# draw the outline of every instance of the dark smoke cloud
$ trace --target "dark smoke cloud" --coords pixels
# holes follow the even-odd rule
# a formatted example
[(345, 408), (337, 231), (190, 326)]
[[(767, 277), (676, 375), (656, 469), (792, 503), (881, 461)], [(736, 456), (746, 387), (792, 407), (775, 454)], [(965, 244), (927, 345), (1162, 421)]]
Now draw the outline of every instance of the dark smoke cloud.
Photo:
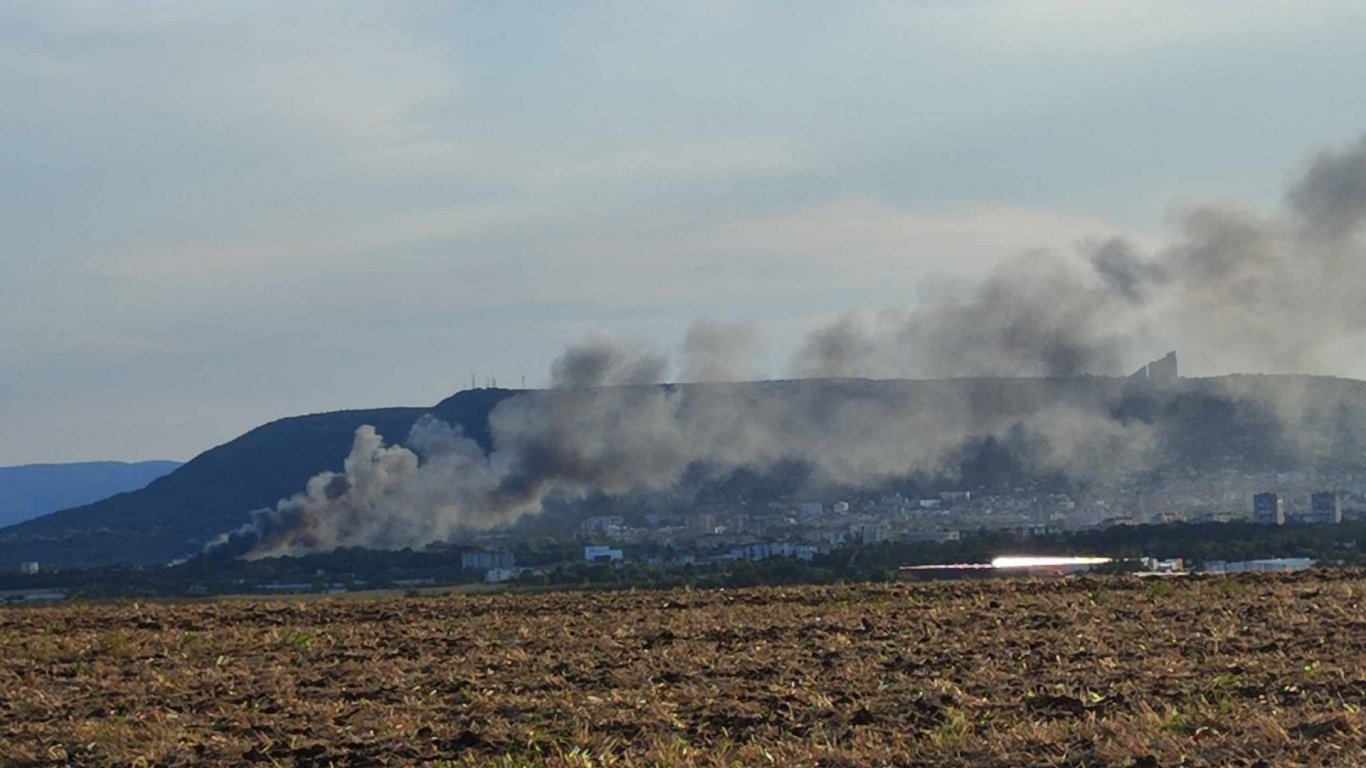
[(792, 371), (799, 376), (937, 377), (943, 376), (1120, 374), (1136, 359), (1180, 343), (1184, 357), (1211, 371), (1333, 372), (1342, 370), (1332, 351), (1366, 331), (1366, 304), (1359, 299), (1366, 289), (1366, 255), (1358, 236), (1366, 214), (1366, 142), (1366, 137), (1342, 150), (1321, 153), (1288, 194), (1285, 211), (1270, 217), (1234, 209), (1207, 206), (1188, 211), (1181, 219), (1177, 241), (1149, 255), (1119, 238), (1083, 247), (1079, 258), (1030, 253), (1004, 264), (982, 282), (944, 300), (866, 322), (851, 316), (812, 333), (793, 361)]
[[(1116, 477), (1150, 466), (1159, 440), (1151, 421), (1127, 416), (1123, 379), (927, 381), (829, 380), (656, 386), (668, 374), (668, 360), (644, 347), (594, 338), (569, 350), (551, 366), (555, 389), (518, 395), (501, 403), (489, 417), (494, 449), (487, 455), (455, 428), (428, 417), (417, 423), (403, 446), (390, 446), (370, 427), (360, 429), (341, 473), (325, 473), (214, 546), (219, 553), (255, 556), (312, 552), (351, 544), (394, 549), (444, 539), (459, 531), (493, 527), (540, 510), (546, 499), (670, 489), (698, 465), (717, 471), (763, 471), (793, 462), (842, 487), (864, 488), (918, 474), (951, 473), (966, 444), (1010, 445), (1028, 471), (1092, 478)], [(1072, 257), (1026, 252), (976, 284), (946, 292), (932, 304), (867, 320), (849, 316), (811, 334), (792, 365), (799, 377), (1051, 377), (1125, 373), (1150, 354), (1180, 345), (1183, 359), (1222, 371), (1332, 370), (1331, 351), (1366, 330), (1366, 258), (1357, 234), (1366, 215), (1366, 140), (1316, 158), (1276, 217), (1208, 206), (1184, 215), (1176, 242), (1149, 255), (1120, 239), (1091, 244)], [(1311, 430), (1297, 429), (1309, 415), (1334, 412), (1287, 385), (1271, 396), (1251, 384), (1234, 381), (1199, 402), (1245, 402), (1291, 450), (1323, 450)], [(707, 320), (693, 327), (684, 345), (683, 376), (696, 380), (729, 379), (751, 359), (758, 340), (745, 328)]]
[(1145, 260), (1127, 241), (1115, 238), (1095, 246), (1089, 255), (1090, 265), (1101, 281), (1102, 287), (1107, 294), (1116, 295), (1136, 304), (1145, 302), (1153, 288), (1166, 282), (1166, 273), (1161, 265)]
[(965, 293), (945, 295), (939, 302), (912, 311), (883, 313), (870, 328), (854, 315), (812, 333), (794, 361), (793, 373), (800, 377), (865, 376), (879, 378), (935, 378), (955, 376), (1067, 376), (1090, 372), (1119, 373), (1127, 356), (1127, 340), (1114, 324), (1115, 293), (1096, 289), (1077, 265), (1048, 253), (1029, 253), (1012, 260)]
[(642, 345), (620, 344), (604, 337), (593, 337), (571, 348), (554, 361), (551, 368), (552, 386), (556, 388), (585, 388), (609, 386), (655, 384), (665, 380), (669, 366), (667, 358), (649, 350)]
[(1366, 215), (1366, 135), (1353, 146), (1340, 154), (1329, 151), (1320, 153), (1301, 181), (1289, 193), (1288, 202), (1311, 234), (1320, 234), (1330, 240), (1339, 240), (1349, 236), (1359, 229)]

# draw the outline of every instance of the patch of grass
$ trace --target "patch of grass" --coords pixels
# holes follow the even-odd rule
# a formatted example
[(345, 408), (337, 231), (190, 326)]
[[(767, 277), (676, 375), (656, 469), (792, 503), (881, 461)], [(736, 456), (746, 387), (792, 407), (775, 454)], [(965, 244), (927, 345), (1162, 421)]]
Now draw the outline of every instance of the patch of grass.
[(1170, 579), (1161, 577), (1145, 578), (1144, 585), (1144, 590), (1150, 597), (1161, 598), (1168, 598), (1174, 593), (1175, 589)]

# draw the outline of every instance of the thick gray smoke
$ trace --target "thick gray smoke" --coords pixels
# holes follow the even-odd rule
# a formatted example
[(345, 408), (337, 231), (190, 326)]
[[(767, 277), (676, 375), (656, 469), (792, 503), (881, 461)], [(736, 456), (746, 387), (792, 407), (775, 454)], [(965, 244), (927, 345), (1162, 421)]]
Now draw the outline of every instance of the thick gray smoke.
[(487, 457), (477, 443), (461, 435), (460, 431), (428, 415), (416, 423), (407, 437), (407, 446), (388, 446), (372, 426), (360, 427), (340, 473), (324, 472), (309, 480), (304, 492), (281, 501), (275, 508), (255, 511), (249, 524), (210, 543), (208, 550), (230, 555), (246, 554), (255, 557), (331, 550), (343, 546), (363, 545), (383, 549), (395, 549), (446, 538), (459, 528), (486, 528), (508, 519), (487, 500), (494, 496), (501, 476), (496, 462)]
[(658, 384), (666, 379), (669, 366), (667, 358), (653, 352), (642, 344), (622, 344), (600, 336), (595, 336), (567, 351), (553, 363), (551, 370), (552, 387), (578, 389), (606, 386)]
[(719, 382), (752, 380), (763, 374), (758, 364), (760, 348), (759, 330), (753, 324), (709, 319), (702, 319), (694, 322), (687, 332), (683, 346), (682, 380), (689, 382)]
[(250, 524), (210, 545), (222, 554), (256, 557), (329, 550), (341, 546), (399, 548), (443, 540), (460, 531), (486, 529), (540, 510), (546, 499), (668, 490), (698, 466), (721, 478), (741, 468), (762, 473), (788, 461), (811, 467), (827, 483), (842, 487), (868, 487), (917, 475), (943, 473), (969, 438), (991, 436), (1027, 443), (1029, 471), (1086, 473), (1098, 478), (1140, 467), (1154, 444), (1149, 425), (1123, 423), (1106, 415), (1121, 388), (1059, 392), (1046, 381), (1020, 382), (1003, 390), (989, 380), (965, 387), (956, 383), (841, 380), (564, 389), (520, 394), (500, 403), (489, 417), (495, 448), (488, 456), (457, 430), (429, 416), (417, 422), (404, 446), (387, 446), (371, 427), (360, 428), (342, 473), (324, 473), (311, 480), (305, 492), (255, 514)]
[(1366, 213), (1366, 136), (1341, 152), (1322, 152), (1288, 195), (1284, 212), (1270, 217), (1228, 208), (1202, 207), (1182, 216), (1177, 242), (1148, 255), (1121, 239), (1089, 245), (1078, 258), (1034, 253), (1008, 262), (983, 281), (937, 303), (883, 316), (870, 323), (851, 316), (811, 334), (793, 362), (793, 372), (800, 376), (939, 377), (945, 376), (1122, 374), (1137, 360), (1178, 343), (1186, 360), (1199, 361), (1201, 372), (1345, 372), (1337, 351), (1366, 331), (1366, 253), (1358, 236)]
[(1117, 295), (1093, 287), (1080, 267), (1050, 254), (1031, 253), (1008, 262), (965, 295), (948, 297), (944, 302), (905, 312), (884, 312), (870, 328), (852, 315), (813, 333), (799, 353), (792, 370), (798, 377), (866, 376), (875, 378), (1026, 375), (1061, 376), (1090, 372), (1118, 373), (1132, 353), (1115, 307)]
[[(1125, 380), (969, 380), (893, 381), (844, 380), (662, 385), (670, 361), (646, 348), (595, 338), (566, 352), (551, 368), (555, 389), (518, 395), (500, 403), (490, 415), (491, 453), (432, 417), (416, 423), (404, 446), (388, 446), (372, 428), (361, 428), (341, 473), (326, 473), (215, 545), (223, 553), (255, 556), (312, 552), (348, 545), (395, 548), (442, 540), (461, 530), (486, 529), (540, 510), (546, 499), (672, 489), (699, 466), (720, 476), (738, 470), (762, 471), (797, 461), (828, 483), (859, 489), (914, 475), (951, 473), (966, 444), (987, 439), (1011, 446), (1026, 470), (1101, 480), (1148, 467), (1160, 440), (1152, 421), (1131, 417)], [(1366, 330), (1366, 256), (1357, 235), (1366, 215), (1366, 145), (1366, 138), (1343, 152), (1321, 154), (1289, 194), (1285, 212), (1271, 218), (1211, 207), (1185, 215), (1177, 243), (1147, 255), (1120, 239), (1090, 245), (1078, 259), (1030, 252), (942, 302), (866, 322), (850, 316), (812, 334), (794, 361), (794, 373), (804, 377), (1065, 376), (1126, 373), (1150, 354), (1179, 344), (1184, 359), (1214, 370), (1305, 371), (1329, 366), (1332, 349)], [(758, 338), (750, 328), (707, 321), (695, 325), (684, 343), (683, 376), (691, 381), (722, 381), (749, 374)], [(1271, 432), (1304, 417), (1311, 408), (1291, 393), (1263, 403), (1249, 393), (1229, 393), (1270, 414)]]

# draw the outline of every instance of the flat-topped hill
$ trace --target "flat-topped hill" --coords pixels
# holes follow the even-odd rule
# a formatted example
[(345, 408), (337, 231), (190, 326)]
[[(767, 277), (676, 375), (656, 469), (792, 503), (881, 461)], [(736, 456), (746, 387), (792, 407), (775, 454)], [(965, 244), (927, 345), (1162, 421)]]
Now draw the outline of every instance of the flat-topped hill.
[[(964, 435), (1010, 435), (1012, 425), (1027, 424), (1051, 437), (1097, 429), (1117, 430), (1114, 440), (1128, 440), (1125, 430), (1135, 426), (1153, 445), (1138, 471), (1174, 466), (1199, 472), (1229, 467), (1260, 471), (1304, 468), (1366, 470), (1366, 382), (1328, 377), (1245, 375), (1160, 381), (1102, 377), (903, 380), (799, 380), (728, 384), (664, 385), (667, 391), (684, 395), (684, 408), (700, 408), (723, 396), (738, 419), (773, 402), (797, 403), (813, 425), (820, 426), (828, 413), (831, 429), (848, 429), (850, 413), (927, 415), (922, 436), (949, 422)], [(160, 563), (197, 553), (214, 536), (244, 524), (249, 513), (302, 490), (308, 479), (323, 470), (339, 470), (358, 426), (372, 425), (391, 442), (402, 442), (415, 421), (428, 412), (463, 429), (487, 451), (491, 448), (490, 415), (499, 404), (516, 396), (545, 399), (549, 393), (482, 389), (461, 392), (430, 408), (386, 408), (299, 416), (271, 422), (206, 452), (142, 489), (55, 513), (0, 530), (0, 566), (31, 559), (50, 564)], [(606, 401), (637, 389), (596, 390), (592, 397)], [(1024, 440), (1015, 450), (1035, 450), (1035, 444)], [(1100, 421), (1075, 420), (1075, 414), (1095, 415)]]

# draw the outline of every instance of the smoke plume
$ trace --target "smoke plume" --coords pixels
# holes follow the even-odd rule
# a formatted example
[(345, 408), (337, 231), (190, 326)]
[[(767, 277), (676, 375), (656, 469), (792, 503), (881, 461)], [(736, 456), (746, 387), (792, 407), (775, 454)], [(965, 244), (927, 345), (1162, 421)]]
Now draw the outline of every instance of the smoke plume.
[(970, 437), (996, 436), (1020, 445), (1029, 470), (1040, 473), (1088, 472), (1100, 477), (1141, 466), (1153, 444), (1149, 425), (1124, 423), (1107, 415), (1121, 385), (1110, 391), (1083, 388), (1060, 393), (1046, 381), (1021, 382), (1005, 387), (988, 379), (972, 383), (834, 380), (563, 389), (519, 394), (500, 403), (489, 416), (495, 447), (486, 455), (457, 429), (429, 416), (417, 422), (403, 446), (387, 446), (370, 426), (359, 429), (342, 473), (324, 473), (312, 479), (304, 492), (256, 513), (247, 525), (210, 546), (219, 553), (255, 557), (329, 550), (341, 546), (398, 548), (447, 539), (457, 532), (486, 529), (540, 510), (548, 498), (572, 499), (675, 488), (686, 474), (722, 479), (741, 469), (761, 473), (796, 462), (833, 486), (859, 488), (947, 470)]
[(757, 362), (759, 357), (760, 341), (759, 331), (754, 325), (741, 322), (729, 322), (713, 319), (703, 319), (693, 322), (686, 335), (683, 346), (682, 380), (690, 382), (718, 382), (751, 380), (762, 374)]
[[(1124, 379), (947, 379), (951, 377), (1066, 377), (1123, 374), (1153, 352), (1180, 344), (1184, 359), (1213, 370), (1296, 371), (1332, 369), (1331, 351), (1366, 330), (1366, 256), (1358, 237), (1366, 212), (1366, 137), (1344, 151), (1321, 153), (1287, 195), (1285, 210), (1273, 217), (1211, 206), (1187, 212), (1174, 243), (1149, 254), (1119, 239), (1088, 244), (1072, 257), (1028, 252), (981, 280), (929, 304), (867, 320), (848, 316), (810, 334), (791, 365), (794, 375), (824, 380), (662, 385), (670, 366), (667, 358), (644, 347), (596, 337), (567, 351), (552, 365), (552, 390), (519, 394), (500, 403), (490, 414), (491, 452), (431, 416), (418, 421), (402, 445), (387, 445), (372, 427), (360, 428), (341, 472), (319, 474), (304, 489), (210, 546), (223, 554), (258, 556), (319, 551), (347, 545), (394, 548), (442, 540), (460, 531), (490, 528), (540, 510), (547, 500), (675, 489), (685, 476), (762, 472), (796, 462), (827, 484), (860, 489), (919, 475), (952, 475), (967, 446), (1001, 445), (1029, 471), (1101, 481), (1149, 468), (1163, 443), (1197, 443), (1201, 435), (1161, 435), (1149, 412), (1237, 402), (1212, 411), (1240, 424), (1266, 424), (1247, 444), (1284, 433), (1292, 451), (1327, 450), (1294, 428), (1318, 411), (1290, 388), (1269, 399), (1250, 383), (1180, 394), (1165, 404), (1135, 399)], [(684, 342), (683, 378), (694, 381), (724, 381), (751, 375), (758, 335), (747, 326), (701, 321)], [(852, 376), (930, 381), (858, 380)]]
[(552, 387), (577, 389), (607, 386), (656, 384), (664, 381), (669, 368), (667, 358), (653, 352), (641, 344), (622, 344), (602, 336), (593, 336), (581, 344), (569, 349), (551, 365)]
[(1204, 372), (1340, 372), (1334, 351), (1366, 330), (1366, 253), (1358, 236), (1366, 213), (1366, 141), (1365, 137), (1343, 150), (1322, 152), (1287, 196), (1283, 212), (1270, 216), (1211, 206), (1189, 210), (1181, 217), (1177, 241), (1148, 255), (1120, 238), (1084, 246), (1079, 258), (1031, 252), (1006, 263), (981, 282), (933, 304), (881, 315), (872, 324), (852, 315), (810, 334), (791, 366), (798, 376), (942, 377), (951, 376), (1122, 374), (1134, 360), (1179, 342), (1186, 360), (1198, 360)]

